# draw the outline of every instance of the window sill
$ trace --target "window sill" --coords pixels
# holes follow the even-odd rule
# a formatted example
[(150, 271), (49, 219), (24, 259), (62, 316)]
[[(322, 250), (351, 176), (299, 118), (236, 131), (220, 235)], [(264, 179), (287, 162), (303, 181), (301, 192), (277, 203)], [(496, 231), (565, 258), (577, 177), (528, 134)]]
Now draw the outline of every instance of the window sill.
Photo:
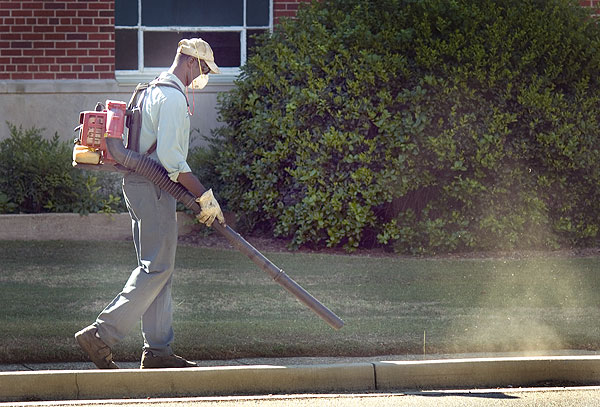
[[(139, 83), (148, 82), (154, 79), (162, 72), (169, 68), (165, 68), (163, 69), (149, 69), (142, 72), (136, 71), (116, 71), (115, 74), (116, 81), (121, 85), (135, 85)], [(234, 82), (239, 76), (240, 72), (239, 68), (221, 68), (222, 74), (210, 74), (209, 81), (207, 88), (213, 85), (220, 86), (232, 86)]]

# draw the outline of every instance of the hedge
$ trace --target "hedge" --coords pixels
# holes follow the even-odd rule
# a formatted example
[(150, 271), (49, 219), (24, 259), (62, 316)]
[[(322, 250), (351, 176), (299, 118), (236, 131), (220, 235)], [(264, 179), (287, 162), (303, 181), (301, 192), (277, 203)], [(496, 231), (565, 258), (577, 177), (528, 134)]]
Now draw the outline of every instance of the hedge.
[(600, 29), (578, 2), (563, 0), (377, 0), (327, 0), (302, 8), (295, 20), (284, 21), (273, 34), (260, 37), (258, 50), (248, 60), (233, 90), (219, 98), (220, 120), (227, 124), (215, 132), (219, 147), (216, 171), (224, 187), (220, 192), (230, 208), (242, 214), (248, 229), (270, 231), (289, 240), (293, 246), (358, 248), (383, 245), (404, 253), (425, 253), (596, 245), (599, 228), (600, 198), (597, 187), (600, 177), (597, 138), (599, 126)]

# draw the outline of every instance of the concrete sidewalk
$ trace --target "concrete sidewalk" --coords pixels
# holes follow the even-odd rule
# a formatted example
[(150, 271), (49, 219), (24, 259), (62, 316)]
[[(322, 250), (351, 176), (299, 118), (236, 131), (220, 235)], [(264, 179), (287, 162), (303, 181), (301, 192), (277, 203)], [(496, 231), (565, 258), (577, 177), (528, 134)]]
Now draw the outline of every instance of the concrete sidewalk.
[(551, 385), (579, 385), (600, 384), (600, 355), (594, 352), (558, 352), (550, 356), (526, 356), (515, 354), (400, 356), (357, 358), (297, 358), (275, 359), (241, 359), (229, 361), (198, 361), (202, 367), (186, 369), (139, 370), (138, 363), (120, 363), (121, 370), (96, 370), (91, 363), (51, 364), (32, 364), (0, 366), (0, 402), (10, 401), (164, 397), (317, 392), (384, 391), (408, 389), (423, 389), (513, 387)]

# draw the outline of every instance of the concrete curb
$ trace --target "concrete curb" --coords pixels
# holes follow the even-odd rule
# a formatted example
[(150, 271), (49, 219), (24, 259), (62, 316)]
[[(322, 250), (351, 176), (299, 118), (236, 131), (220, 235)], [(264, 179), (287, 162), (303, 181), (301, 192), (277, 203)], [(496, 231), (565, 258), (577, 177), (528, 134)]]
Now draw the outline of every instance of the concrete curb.
[(271, 365), (204, 367), (184, 369), (141, 370), (137, 369), (105, 370), (65, 370), (4, 372), (0, 373), (0, 401), (87, 399), (194, 396), (318, 392), (331, 392), (416, 389), (477, 388), (508, 386), (519, 387), (549, 383), (576, 384), (600, 384), (600, 356), (557, 356), (553, 357), (524, 357), (453, 359), (420, 361), (376, 361), (369, 363), (328, 364), (295, 366)]
[(45, 400), (78, 399), (130, 398), (190, 396), (279, 393), (288, 392), (321, 392), (345, 390), (374, 390), (374, 371), (372, 363), (343, 365), (281, 366), (205, 367), (181, 369), (142, 370), (136, 369), (69, 371), (20, 372), (0, 373), (0, 401)]
[(376, 378), (376, 386), (378, 390), (388, 390), (402, 388), (419, 389), (424, 388), (435, 389), (451, 388), (504, 387), (508, 386), (519, 387), (539, 385), (543, 383), (570, 383), (587, 384), (600, 382), (600, 357), (596, 356), (581, 357), (577, 356), (562, 356), (558, 357), (532, 357), (467, 359), (424, 361), (419, 362), (403, 361), (399, 362), (389, 361), (375, 363)]

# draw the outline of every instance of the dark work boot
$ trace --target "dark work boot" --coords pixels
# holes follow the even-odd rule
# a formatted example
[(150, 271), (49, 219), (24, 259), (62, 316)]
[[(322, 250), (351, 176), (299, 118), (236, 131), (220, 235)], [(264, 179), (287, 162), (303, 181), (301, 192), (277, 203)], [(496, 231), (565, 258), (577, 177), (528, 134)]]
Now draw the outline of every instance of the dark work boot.
[(168, 356), (154, 356), (150, 350), (144, 350), (142, 355), (141, 362), (141, 369), (154, 368), (178, 368), (195, 367), (199, 366), (196, 363), (188, 361), (181, 357), (173, 354)]
[(90, 325), (75, 334), (75, 338), (80, 346), (98, 368), (103, 369), (117, 369), (118, 367), (113, 361), (112, 351), (97, 335), (97, 327), (93, 325)]

